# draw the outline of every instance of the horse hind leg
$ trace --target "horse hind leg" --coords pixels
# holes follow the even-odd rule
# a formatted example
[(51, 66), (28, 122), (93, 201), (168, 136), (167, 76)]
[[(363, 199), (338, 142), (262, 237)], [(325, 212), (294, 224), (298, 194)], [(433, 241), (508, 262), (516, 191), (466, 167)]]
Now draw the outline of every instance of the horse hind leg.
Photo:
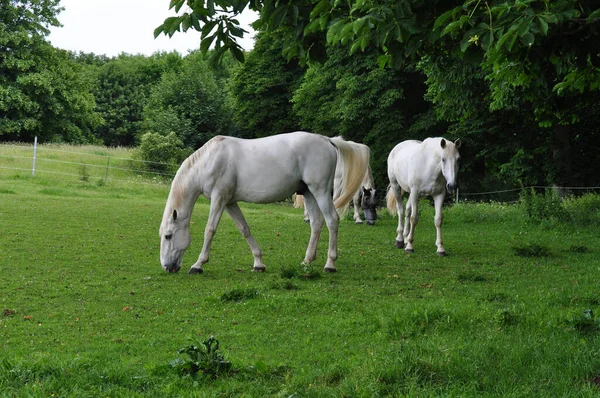
[(226, 205), (226, 211), (234, 221), (237, 228), (245, 239), (250, 247), (254, 260), (253, 271), (257, 272), (261, 272), (265, 271), (266, 267), (262, 262), (263, 253), (259, 246), (252, 235), (249, 227), (237, 203)]
[(410, 253), (414, 252), (414, 249), (413, 245), (415, 228), (419, 221), (418, 206), (419, 195), (413, 190), (410, 195), (407, 204), (407, 212), (404, 231), (406, 243), (405, 252)]
[(324, 272), (336, 272), (337, 270), (335, 264), (337, 257), (338, 231), (339, 225), (339, 217), (329, 193), (325, 192), (315, 197), (319, 209), (325, 219), (325, 222), (329, 231), (329, 241), (327, 261), (324, 267)]
[(304, 261), (305, 264), (309, 264), (315, 260), (317, 256), (317, 248), (324, 220), (319, 208), (318, 204), (312, 193), (306, 191), (304, 199), (305, 210), (307, 213), (310, 221), (311, 233)]
[[(405, 248), (405, 238), (403, 232), (403, 223), (404, 209), (404, 205), (402, 197), (403, 193), (401, 189), (398, 184), (391, 183), (390, 188), (390, 193), (395, 200), (395, 205), (398, 218), (397, 234), (395, 242), (395, 246), (400, 249)], [(392, 206), (392, 202), (388, 201), (388, 206)]]

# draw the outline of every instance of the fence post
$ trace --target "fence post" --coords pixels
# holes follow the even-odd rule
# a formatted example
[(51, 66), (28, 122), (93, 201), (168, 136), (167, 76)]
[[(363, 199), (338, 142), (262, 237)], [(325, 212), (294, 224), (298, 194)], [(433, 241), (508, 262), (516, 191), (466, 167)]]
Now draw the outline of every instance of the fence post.
[(34, 141), (33, 161), (32, 166), (32, 176), (36, 175), (35, 174), (36, 159), (37, 149), (37, 136), (35, 136)]

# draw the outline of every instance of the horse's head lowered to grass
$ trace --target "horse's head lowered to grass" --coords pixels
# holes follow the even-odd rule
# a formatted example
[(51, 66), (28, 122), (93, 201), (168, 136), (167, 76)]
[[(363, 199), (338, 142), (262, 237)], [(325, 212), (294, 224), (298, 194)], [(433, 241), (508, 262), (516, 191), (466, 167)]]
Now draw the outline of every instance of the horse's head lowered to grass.
[(363, 187), (361, 206), (364, 212), (364, 216), (368, 225), (374, 225), (377, 218), (377, 213), (376, 208), (377, 206), (376, 189), (373, 188), (369, 189)]
[(160, 259), (162, 267), (169, 272), (176, 272), (180, 269), (183, 256), (191, 241), (189, 227), (189, 217), (185, 217), (178, 213), (176, 209), (170, 209), (168, 205), (165, 211), (159, 232), (161, 241), (160, 248)]

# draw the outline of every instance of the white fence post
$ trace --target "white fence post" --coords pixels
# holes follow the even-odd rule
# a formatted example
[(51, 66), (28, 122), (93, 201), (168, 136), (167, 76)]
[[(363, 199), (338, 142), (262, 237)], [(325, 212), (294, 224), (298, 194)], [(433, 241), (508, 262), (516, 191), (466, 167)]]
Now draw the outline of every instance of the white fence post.
[(37, 136), (35, 136), (34, 141), (33, 161), (32, 166), (32, 176), (36, 175), (35, 174), (36, 159), (37, 147)]

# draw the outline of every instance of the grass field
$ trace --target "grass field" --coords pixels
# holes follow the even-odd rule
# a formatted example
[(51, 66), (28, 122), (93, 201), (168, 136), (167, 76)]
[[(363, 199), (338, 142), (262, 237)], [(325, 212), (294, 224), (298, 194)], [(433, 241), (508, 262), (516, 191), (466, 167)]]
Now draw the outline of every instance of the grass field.
[[(312, 278), (305, 278), (301, 265), (310, 230), (302, 220), (302, 212), (286, 204), (242, 206), (253, 233), (264, 251), (265, 273), (251, 273), (252, 257), (246, 244), (227, 215), (222, 219), (204, 275), (185, 274), (199, 253), (209, 203), (199, 200), (193, 215), (192, 244), (184, 259), (183, 272), (169, 275), (160, 268), (158, 229), (168, 190), (167, 185), (88, 181), (0, 170), (0, 248), (1, 334), (0, 396), (114, 397), (157, 396), (337, 397), (410, 396), (594, 397), (600, 393), (600, 331), (595, 318), (600, 312), (598, 247), (600, 238), (595, 227), (577, 228), (567, 224), (528, 223), (517, 206), (462, 204), (445, 208), (444, 240), (449, 256), (441, 258), (436, 255), (432, 208), (424, 202), (413, 254), (408, 255), (394, 247), (396, 220), (384, 213), (374, 227), (353, 224), (348, 218), (341, 223), (338, 274), (322, 274), (328, 234), (324, 231)], [(178, 350), (214, 335), (221, 345), (219, 350), (233, 370), (215, 377), (182, 375), (180, 365), (190, 358)]]

